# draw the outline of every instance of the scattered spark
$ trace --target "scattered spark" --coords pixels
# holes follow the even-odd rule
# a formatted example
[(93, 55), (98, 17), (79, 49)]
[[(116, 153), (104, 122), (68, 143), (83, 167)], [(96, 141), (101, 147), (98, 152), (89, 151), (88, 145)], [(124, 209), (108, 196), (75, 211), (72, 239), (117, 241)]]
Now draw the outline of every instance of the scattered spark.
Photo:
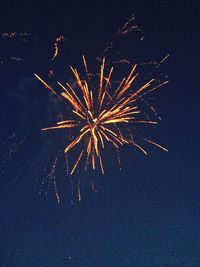
[(53, 70), (50, 70), (48, 74), (49, 79), (50, 78), (54, 76), (54, 74)]
[(120, 64), (118, 63), (123, 64), (130, 64), (131, 62), (125, 59), (123, 59), (118, 61), (114, 61), (111, 63), (116, 64)]
[(113, 55), (115, 57), (108, 61), (113, 63), (111, 64), (120, 64), (118, 63), (126, 64), (130, 64), (129, 60), (126, 58), (123, 59), (123, 57), (121, 54), (122, 51), (119, 48), (120, 41), (121, 37), (125, 37), (131, 33), (137, 33), (137, 37), (139, 32), (140, 37), (139, 37), (142, 42), (145, 34), (142, 28), (139, 24), (134, 15), (132, 15), (130, 19), (124, 23), (124, 25), (116, 31), (111, 41), (108, 41), (102, 53), (97, 56), (96, 59), (100, 62), (103, 57), (109, 58)]
[(30, 38), (32, 35), (28, 32), (6, 32), (1, 34), (2, 38), (17, 39), (21, 41), (22, 42), (26, 42), (28, 38)]
[(53, 180), (53, 184), (56, 198), (57, 199), (57, 203), (59, 204), (61, 203), (60, 198), (57, 187), (56, 179), (56, 175), (55, 172), (56, 174), (56, 170), (58, 159), (57, 157), (56, 157), (52, 166), (52, 168), (49, 174), (48, 173), (48, 177), (50, 177), (50, 183), (52, 179)]
[(98, 191), (95, 186), (93, 179), (91, 177), (91, 182), (92, 190), (94, 193), (98, 193)]
[(14, 61), (25, 61), (21, 58), (17, 57), (11, 57), (10, 59)]
[(81, 200), (81, 190), (80, 183), (81, 185), (80, 177), (78, 177), (78, 188), (77, 195), (79, 203)]
[(34, 74), (37, 79), (49, 90), (54, 94), (57, 96), (57, 94), (51, 86), (50, 86), (36, 74)]
[(5, 32), (7, 33), (3, 33), (2, 36), (4, 38), (12, 38), (16, 37), (17, 33), (15, 32), (9, 32), (11, 33)]
[(144, 140), (154, 145), (167, 152), (168, 152), (168, 149), (167, 149), (159, 144), (151, 140), (144, 138), (143, 137)]
[(126, 35), (128, 33), (135, 31), (135, 30), (139, 31), (142, 29), (137, 25), (136, 24), (136, 23), (134, 15), (132, 15), (132, 17), (126, 22), (122, 28), (121, 27), (117, 33), (119, 35)]
[(155, 68), (159, 68), (161, 64), (165, 62), (168, 58), (170, 56), (168, 53), (165, 57), (164, 55), (164, 59), (163, 57), (160, 61), (152, 60), (148, 62), (142, 63), (140, 64), (142, 65), (155, 65)]
[(54, 54), (52, 58), (52, 60), (55, 60), (56, 56), (57, 57), (59, 50), (58, 43), (64, 41), (65, 39), (65, 37), (61, 35), (57, 37), (55, 42), (54, 45)]
[(105, 53), (109, 51), (109, 50), (113, 48), (114, 43), (112, 42), (110, 43), (109, 43), (106, 47), (103, 52)]

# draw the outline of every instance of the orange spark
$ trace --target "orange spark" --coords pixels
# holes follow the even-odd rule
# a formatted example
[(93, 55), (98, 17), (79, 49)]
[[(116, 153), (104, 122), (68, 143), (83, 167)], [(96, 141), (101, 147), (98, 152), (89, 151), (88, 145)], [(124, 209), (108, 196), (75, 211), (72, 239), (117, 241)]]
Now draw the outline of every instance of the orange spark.
[(62, 36), (57, 37), (55, 42), (54, 45), (54, 54), (52, 58), (52, 60), (56, 60), (55, 59), (58, 54), (59, 48), (58, 47), (58, 43), (64, 41), (65, 37), (61, 35)]

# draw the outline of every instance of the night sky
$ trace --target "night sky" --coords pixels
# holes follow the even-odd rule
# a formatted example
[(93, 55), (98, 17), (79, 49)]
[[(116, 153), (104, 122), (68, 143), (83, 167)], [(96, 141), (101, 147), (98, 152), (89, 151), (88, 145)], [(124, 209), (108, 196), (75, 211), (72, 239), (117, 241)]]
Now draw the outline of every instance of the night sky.
[[(0, 138), (1, 143), (0, 206), (0, 267), (67, 267), (71, 266), (92, 267), (200, 267), (200, 133), (199, 120), (200, 114), (199, 61), (200, 33), (200, 4), (199, 0), (183, 1), (120, 1), (76, 1), (33, 2), (29, 1), (12, 3), (2, 0), (0, 6), (0, 112), (1, 127)], [(63, 149), (63, 133), (44, 134), (40, 129), (55, 123), (55, 116), (63, 109), (58, 102), (35, 78), (33, 73), (37, 73), (48, 80), (47, 72), (52, 68), (57, 80), (65, 80), (70, 75), (69, 64), (79, 67), (83, 53), (88, 58), (91, 68), (95, 67), (95, 57), (101, 53), (110, 41), (116, 42), (120, 55), (135, 63), (158, 61), (169, 54), (168, 60), (157, 69), (158, 76), (166, 76), (170, 83), (149, 96), (162, 119), (157, 127), (139, 127), (137, 134), (145, 133), (169, 149), (167, 153), (147, 144), (148, 157), (130, 147), (124, 147), (121, 151), (122, 171), (115, 162), (116, 156), (110, 148), (106, 154), (105, 175), (89, 173), (85, 175), (81, 173), (83, 197), (81, 202), (76, 201), (74, 196), (74, 205), (69, 204), (72, 196), (67, 178), (64, 173), (64, 163), (61, 159), (57, 167), (57, 184), (61, 197), (61, 204), (57, 203), (52, 182), (48, 185), (48, 174), (57, 152)], [(119, 38), (115, 34), (124, 23), (131, 18), (133, 13), (142, 30)], [(59, 35), (65, 36), (65, 41), (60, 44), (60, 53), (55, 61), (51, 60), (54, 50), (54, 40)], [(98, 193), (92, 192), (88, 180), (93, 175), (97, 181)], [(4, 33), (17, 32), (16, 37), (8, 38)], [(112, 60), (120, 56), (113, 54)], [(28, 33), (27, 37), (19, 33)], [(62, 152), (57, 157), (62, 158)]]

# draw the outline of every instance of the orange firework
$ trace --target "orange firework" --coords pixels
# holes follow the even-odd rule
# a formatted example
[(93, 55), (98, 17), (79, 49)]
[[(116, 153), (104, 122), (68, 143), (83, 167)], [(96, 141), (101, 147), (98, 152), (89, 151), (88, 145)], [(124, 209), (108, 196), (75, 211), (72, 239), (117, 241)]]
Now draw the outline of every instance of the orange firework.
[[(80, 92), (76, 92), (75, 88), (69, 84), (64, 85), (59, 82), (57, 82), (62, 90), (61, 94), (59, 94), (49, 85), (37, 75), (35, 74), (36, 78), (50, 91), (60, 97), (61, 96), (70, 103), (72, 107), (72, 111), (74, 115), (72, 119), (60, 121), (54, 126), (41, 129), (44, 131), (56, 129), (77, 128), (77, 135), (75, 139), (67, 145), (64, 151), (65, 153), (69, 153), (74, 147), (81, 143), (82, 147), (81, 151), (70, 173), (73, 174), (81, 160), (82, 162), (84, 158), (85, 170), (87, 170), (89, 164), (91, 165), (93, 170), (95, 170), (97, 163), (100, 167), (103, 174), (104, 172), (103, 162), (101, 154), (103, 149), (105, 149), (105, 143), (110, 142), (116, 149), (125, 144), (133, 145), (139, 149), (144, 153), (147, 154), (145, 150), (140, 145), (136, 143), (131, 134), (129, 139), (123, 135), (123, 125), (128, 125), (131, 123), (138, 123), (157, 124), (157, 122), (146, 119), (142, 120), (137, 117), (140, 111), (135, 102), (148, 93), (167, 83), (167, 81), (159, 84), (155, 84), (155, 79), (152, 79), (133, 92), (133, 88), (132, 86), (138, 75), (136, 72), (136, 65), (134, 65), (126, 78), (123, 78), (116, 88), (113, 88), (114, 92), (111, 93), (111, 78), (113, 71), (113, 67), (110, 68), (107, 75), (105, 73), (105, 58), (103, 59), (100, 67), (100, 71), (98, 75), (98, 88), (96, 91), (91, 89), (91, 85), (90, 81), (92, 76), (88, 71), (87, 63), (83, 55), (83, 61), (86, 73), (86, 79), (82, 79), (76, 69), (70, 66)], [(166, 149), (158, 144), (145, 138), (144, 140), (166, 151)]]

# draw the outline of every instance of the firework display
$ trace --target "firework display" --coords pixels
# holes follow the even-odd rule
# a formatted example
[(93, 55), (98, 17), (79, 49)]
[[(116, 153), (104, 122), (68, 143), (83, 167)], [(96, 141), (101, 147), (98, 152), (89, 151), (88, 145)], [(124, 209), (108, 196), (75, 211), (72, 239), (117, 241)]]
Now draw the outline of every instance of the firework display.
[[(155, 90), (168, 82), (168, 81), (157, 83), (153, 78), (138, 88), (135, 88), (134, 83), (139, 74), (136, 70), (137, 66), (136, 64), (132, 67), (128, 75), (119, 82), (113, 85), (112, 80), (113, 66), (108, 70), (106, 75), (106, 61), (103, 57), (100, 67), (100, 72), (96, 75), (98, 78), (97, 86), (94, 88), (92, 81), (94, 76), (88, 70), (87, 61), (83, 55), (83, 61), (85, 72), (85, 78), (83, 78), (74, 67), (70, 66), (76, 82), (76, 88), (68, 83), (64, 84), (57, 82), (62, 91), (61, 93), (57, 93), (52, 87), (36, 74), (35, 75), (38, 80), (49, 90), (54, 94), (65, 99), (71, 106), (73, 116), (72, 118), (59, 121), (56, 125), (41, 129), (44, 131), (59, 129), (63, 129), (76, 128), (77, 135), (67, 146), (64, 150), (65, 153), (69, 153), (79, 144), (81, 144), (81, 149), (77, 158), (71, 170), (70, 174), (72, 175), (80, 162), (84, 160), (85, 172), (90, 165), (94, 171), (97, 165), (100, 166), (101, 172), (104, 173), (104, 168), (103, 163), (102, 152), (106, 147), (106, 143), (110, 142), (116, 149), (125, 144), (131, 145), (137, 148), (147, 155), (146, 150), (134, 140), (131, 131), (128, 138), (124, 133), (125, 126), (138, 123), (151, 124), (157, 124), (157, 122), (146, 118), (142, 119), (138, 116), (141, 112), (136, 103), (147, 94)], [(167, 149), (153, 141), (145, 138), (144, 140), (166, 151)]]

